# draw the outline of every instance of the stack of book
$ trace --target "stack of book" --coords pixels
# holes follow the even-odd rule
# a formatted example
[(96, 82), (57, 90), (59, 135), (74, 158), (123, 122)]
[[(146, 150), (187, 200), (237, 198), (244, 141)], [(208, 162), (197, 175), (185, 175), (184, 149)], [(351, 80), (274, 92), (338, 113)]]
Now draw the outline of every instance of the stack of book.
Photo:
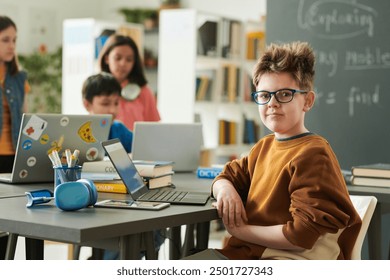
[[(127, 189), (110, 160), (104, 160), (103, 161), (85, 162), (83, 165), (81, 173), (81, 178), (85, 178), (93, 181), (96, 187), (98, 192), (127, 193)], [(173, 162), (169, 161), (151, 161), (133, 160), (134, 164), (138, 172), (150, 189), (155, 188), (164, 187), (172, 185), (173, 166)]]
[(390, 187), (390, 164), (386, 163), (374, 163), (376, 164), (361, 165), (352, 167), (351, 172), (352, 172), (351, 183), (354, 185), (370, 186), (377, 187)]
[(173, 167), (173, 162), (169, 161), (151, 161), (133, 160), (134, 163), (138, 171), (143, 178), (149, 189), (153, 189), (157, 188), (170, 186), (172, 185)]

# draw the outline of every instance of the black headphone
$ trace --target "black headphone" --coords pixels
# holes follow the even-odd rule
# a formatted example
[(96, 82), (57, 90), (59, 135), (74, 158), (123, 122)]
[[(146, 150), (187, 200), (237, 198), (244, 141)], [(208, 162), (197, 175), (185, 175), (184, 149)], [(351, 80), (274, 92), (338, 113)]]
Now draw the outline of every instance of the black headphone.
[(81, 209), (86, 207), (93, 206), (97, 201), (98, 195), (96, 187), (92, 181), (87, 179), (80, 179), (73, 182), (68, 182), (58, 185), (55, 189), (54, 193), (46, 189), (33, 191), (24, 193), (28, 196), (27, 197), (28, 201), (26, 205), (29, 208), (35, 205), (46, 203), (54, 199), (57, 207), (62, 210), (67, 211), (72, 211)]

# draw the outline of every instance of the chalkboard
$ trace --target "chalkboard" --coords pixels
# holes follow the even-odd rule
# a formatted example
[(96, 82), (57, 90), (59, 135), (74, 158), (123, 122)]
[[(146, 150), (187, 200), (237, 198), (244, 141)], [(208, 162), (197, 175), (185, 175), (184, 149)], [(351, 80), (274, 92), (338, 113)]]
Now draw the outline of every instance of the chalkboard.
[(325, 137), (329, 142), (336, 154), (343, 169), (350, 169), (353, 165), (381, 162), (390, 162), (390, 4), (390, 0), (320, 0), (316, 1), (302, 0), (269, 0), (267, 4), (267, 20), (266, 24), (267, 44), (293, 41), (297, 40), (309, 42), (316, 52), (316, 67), (315, 90), (317, 97), (315, 106), (306, 116), (306, 127), (311, 131)]

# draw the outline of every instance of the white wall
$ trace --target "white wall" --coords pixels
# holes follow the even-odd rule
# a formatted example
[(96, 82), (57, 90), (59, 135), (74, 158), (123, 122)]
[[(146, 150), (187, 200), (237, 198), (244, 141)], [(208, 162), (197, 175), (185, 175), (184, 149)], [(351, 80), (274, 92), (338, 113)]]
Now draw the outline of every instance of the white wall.
[(181, 0), (182, 6), (190, 8), (194, 8), (204, 12), (209, 12), (217, 15), (224, 16), (231, 18), (235, 18), (242, 21), (249, 20), (255, 20), (259, 21), (261, 16), (266, 14), (266, 0)]
[[(194, 8), (200, 11), (207, 12), (232, 18), (236, 18), (240, 20), (259, 20), (261, 15), (265, 15), (266, 11), (266, 0), (181, 0), (181, 8)], [(119, 15), (116, 14), (116, 9), (123, 7), (130, 7), (159, 8), (161, 0), (111, 0), (111, 1), (102, 1), (102, 9), (108, 12), (107, 14), (107, 18), (114, 19)]]
[[(125, 7), (132, 8), (158, 8), (161, 0), (70, 0), (1, 0), (0, 5), (0, 14), (9, 16), (16, 22), (18, 29), (18, 36), (17, 49), (19, 53), (29, 53), (38, 48), (40, 44), (45, 44), (50, 51), (55, 49), (62, 44), (62, 23), (65, 18), (81, 18), (92, 17), (98, 19), (106, 20), (123, 21), (123, 17), (118, 14), (117, 9)], [(184, 8), (194, 8), (199, 10), (242, 20), (259, 20), (260, 16), (266, 14), (266, 0), (182, 0), (180, 5)]]
[(38, 48), (41, 43), (45, 44), (49, 50), (54, 50), (62, 44), (62, 21), (67, 18), (90, 17), (100, 17), (101, 11), (99, 3), (103, 0), (33, 0), (1, 0), (0, 5), (0, 14), (9, 16), (17, 23), (18, 33), (17, 49), (19, 53), (29, 53)]

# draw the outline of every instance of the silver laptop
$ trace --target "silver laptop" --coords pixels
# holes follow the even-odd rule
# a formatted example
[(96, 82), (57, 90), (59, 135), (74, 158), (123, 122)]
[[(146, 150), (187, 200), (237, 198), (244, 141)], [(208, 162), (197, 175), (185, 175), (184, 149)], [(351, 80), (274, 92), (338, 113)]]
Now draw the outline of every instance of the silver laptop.
[(131, 158), (127, 155), (126, 151), (121, 143), (118, 139), (114, 139), (101, 142), (115, 168), (120, 176), (133, 200), (140, 201), (163, 202), (168, 202), (172, 204), (182, 204), (203, 205), (209, 200), (209, 194), (200, 192), (195, 192), (179, 191), (172, 188), (162, 188), (149, 190), (142, 178), (139, 174)]
[(102, 160), (105, 154), (100, 142), (108, 139), (112, 119), (112, 115), (91, 115), (45, 114), (29, 114), (23, 114), (21, 125), (12, 173), (0, 173), (0, 182), (15, 183), (52, 182), (54, 179), (53, 165), (48, 155), (52, 150), (56, 149), (60, 155), (67, 149), (73, 151), (77, 148), (80, 152), (77, 165), (87, 161)]
[(194, 171), (198, 168), (200, 161), (200, 154), (203, 143), (202, 124), (198, 123), (188, 123), (184, 124), (174, 123), (148, 122), (135, 122), (133, 133), (132, 154), (132, 158), (135, 160), (155, 160), (174, 161), (173, 171), (178, 172), (190, 172)]

